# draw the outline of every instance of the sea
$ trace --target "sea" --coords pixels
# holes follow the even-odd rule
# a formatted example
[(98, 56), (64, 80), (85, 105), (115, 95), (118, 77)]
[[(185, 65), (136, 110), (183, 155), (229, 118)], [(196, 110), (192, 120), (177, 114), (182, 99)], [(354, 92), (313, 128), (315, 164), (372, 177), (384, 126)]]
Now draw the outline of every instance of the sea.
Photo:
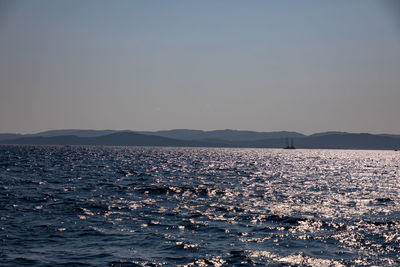
[(38, 146), (0, 145), (0, 266), (400, 266), (400, 152), (395, 151), (276, 149), (139, 147), (72, 146)]

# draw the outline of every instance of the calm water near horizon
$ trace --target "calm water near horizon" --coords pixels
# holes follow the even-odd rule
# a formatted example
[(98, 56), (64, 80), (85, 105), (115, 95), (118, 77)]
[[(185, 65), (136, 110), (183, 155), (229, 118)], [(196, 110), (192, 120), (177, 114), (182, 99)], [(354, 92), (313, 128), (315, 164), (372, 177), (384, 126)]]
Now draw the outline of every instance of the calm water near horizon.
[(214, 148), (189, 148), (57, 146), (14, 146), (0, 145), (0, 233), (1, 243), (0, 266), (28, 265), (33, 266), (137, 266), (216, 265), (282, 266), (295, 265), (318, 266), (395, 266), (400, 264), (400, 152), (389, 151), (341, 150), (301, 150)]

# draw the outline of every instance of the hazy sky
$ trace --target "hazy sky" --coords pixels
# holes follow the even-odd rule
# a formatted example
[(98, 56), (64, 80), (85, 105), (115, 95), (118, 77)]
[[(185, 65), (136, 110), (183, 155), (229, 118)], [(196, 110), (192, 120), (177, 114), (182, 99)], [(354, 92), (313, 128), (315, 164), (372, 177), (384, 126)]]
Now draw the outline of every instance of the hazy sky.
[(100, 1), (0, 1), (0, 132), (36, 132), (41, 130), (71, 128), (151, 130), (179, 128), (204, 129), (242, 129), (262, 131), (287, 130), (308, 133), (331, 130), (380, 133), (400, 133), (400, 13), (395, 1), (356, 0), (314, 1)]

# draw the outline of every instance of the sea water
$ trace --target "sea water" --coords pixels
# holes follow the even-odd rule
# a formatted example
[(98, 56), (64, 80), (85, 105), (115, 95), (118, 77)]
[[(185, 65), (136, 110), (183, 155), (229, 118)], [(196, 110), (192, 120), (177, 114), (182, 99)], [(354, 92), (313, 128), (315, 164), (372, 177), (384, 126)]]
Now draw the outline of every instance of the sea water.
[(34, 266), (127, 266), (226, 265), (273, 266), (302, 265), (313, 266), (372, 265), (381, 266), (400, 265), (400, 152), (391, 151), (247, 149), (213, 148), (102, 147), (79, 146), (0, 146), (0, 265), (9, 266), (27, 265)]

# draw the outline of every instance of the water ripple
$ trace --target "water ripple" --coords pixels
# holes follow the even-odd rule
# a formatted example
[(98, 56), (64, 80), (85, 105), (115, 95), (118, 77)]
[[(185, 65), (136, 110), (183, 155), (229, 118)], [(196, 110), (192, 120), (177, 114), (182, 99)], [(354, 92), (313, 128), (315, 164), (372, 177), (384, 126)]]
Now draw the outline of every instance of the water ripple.
[(148, 266), (177, 265), (183, 266), (266, 265), (344, 266), (353, 265), (400, 265), (400, 212), (399, 153), (390, 151), (312, 150), (186, 148), (97, 147), (78, 146), (0, 146), (0, 228), (1, 250), (0, 264), (8, 266), (21, 265), (44, 266), (62, 265), (91, 266)]

